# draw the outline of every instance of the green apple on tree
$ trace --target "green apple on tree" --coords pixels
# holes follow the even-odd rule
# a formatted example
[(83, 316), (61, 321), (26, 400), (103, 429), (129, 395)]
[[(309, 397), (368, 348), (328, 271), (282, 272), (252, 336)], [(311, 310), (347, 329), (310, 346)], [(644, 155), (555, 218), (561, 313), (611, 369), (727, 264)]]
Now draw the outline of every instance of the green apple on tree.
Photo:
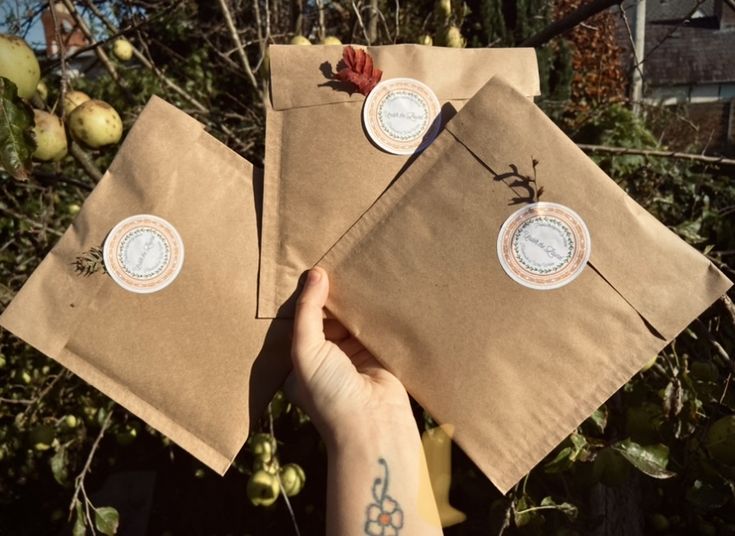
[(280, 478), (283, 492), (289, 497), (297, 495), (303, 488), (305, 483), (305, 474), (302, 468), (298, 464), (290, 463), (281, 468), (280, 473)]
[(76, 428), (79, 422), (76, 416), (71, 414), (65, 416), (63, 421), (65, 428), (70, 429)]
[(29, 443), (37, 450), (42, 451), (50, 449), (50, 448), (55, 436), (55, 428), (46, 424), (40, 424), (32, 429), (29, 434)]
[(712, 457), (719, 462), (728, 465), (735, 465), (735, 415), (729, 415), (719, 419), (712, 424), (707, 433), (705, 442), (707, 449)]
[(445, 36), (446, 46), (454, 48), (463, 48), (466, 44), (465, 40), (461, 33), (460, 29), (456, 25), (451, 25), (447, 30)]
[(133, 52), (133, 48), (131, 44), (127, 39), (123, 38), (119, 38), (114, 41), (113, 48), (113, 52), (117, 59), (121, 61), (128, 61), (132, 58)]
[(124, 429), (116, 434), (116, 439), (117, 443), (121, 446), (127, 446), (133, 443), (133, 442), (137, 437), (140, 432), (141, 426), (137, 421), (133, 421), (133, 422), (126, 425)]
[(293, 45), (311, 45), (311, 43), (308, 38), (302, 35), (296, 35), (291, 39), (290, 43)]
[(40, 79), (40, 67), (33, 51), (23, 39), (12, 35), (0, 34), (0, 75), (10, 80), (17, 86), (18, 94), (21, 98), (30, 99), (34, 94)]
[(271, 460), (265, 461), (259, 458), (256, 458), (253, 463), (253, 471), (263, 470), (271, 474), (275, 475), (279, 472), (280, 466), (278, 458), (274, 456)]
[(34, 129), (34, 135), (36, 142), (36, 148), (33, 154), (34, 159), (44, 161), (57, 161), (63, 158), (67, 153), (67, 139), (63, 123), (59, 117), (51, 113), (40, 110), (34, 110), (34, 116), (35, 122)]
[(81, 91), (66, 91), (63, 102), (64, 104), (64, 111), (65, 117), (69, 117), (72, 112), (80, 105), (85, 102), (90, 100), (90, 97), (85, 93)]
[(442, 16), (446, 19), (450, 17), (452, 12), (452, 7), (451, 0), (438, 0), (437, 5), (438, 9)]
[(321, 44), (326, 45), (340, 45), (342, 44), (341, 40), (334, 36), (326, 36), (321, 42)]
[(36, 87), (36, 93), (41, 100), (45, 102), (48, 96), (48, 88), (46, 84), (43, 80), (39, 80), (39, 81)]
[(106, 102), (92, 99), (83, 103), (76, 108), (69, 117), (69, 124), (73, 137), (92, 149), (116, 143), (121, 139), (123, 126), (120, 116), (114, 108)]
[(280, 490), (278, 480), (275, 476), (263, 470), (258, 470), (250, 478), (247, 484), (247, 495), (252, 504), (256, 506), (269, 506), (275, 503), (278, 497)]
[(259, 460), (267, 463), (271, 461), (275, 453), (276, 447), (274, 438), (268, 434), (262, 433), (256, 433), (250, 440), (250, 446), (254, 457)]

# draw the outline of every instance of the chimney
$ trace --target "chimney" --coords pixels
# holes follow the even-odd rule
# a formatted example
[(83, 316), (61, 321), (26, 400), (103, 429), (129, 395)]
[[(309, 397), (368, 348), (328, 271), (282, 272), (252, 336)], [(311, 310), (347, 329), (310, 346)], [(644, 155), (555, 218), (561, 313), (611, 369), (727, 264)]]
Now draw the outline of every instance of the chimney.
[(715, 0), (714, 9), (715, 15), (719, 22), (719, 27), (721, 30), (728, 29), (735, 29), (735, 0)]

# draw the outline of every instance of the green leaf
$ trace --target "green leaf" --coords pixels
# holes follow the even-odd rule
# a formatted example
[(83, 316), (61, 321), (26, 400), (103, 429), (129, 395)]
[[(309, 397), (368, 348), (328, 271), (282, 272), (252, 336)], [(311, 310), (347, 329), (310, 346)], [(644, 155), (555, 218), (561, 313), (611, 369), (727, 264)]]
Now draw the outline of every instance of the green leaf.
[(16, 85), (5, 77), (0, 77), (0, 165), (15, 178), (21, 180), (27, 180), (29, 172), (31, 157), (35, 149), (35, 143), (33, 139), (32, 130), (34, 123), (34, 118), (32, 109), (18, 97)]
[(517, 502), (514, 509), (514, 520), (515, 526), (519, 528), (529, 524), (538, 515), (535, 510), (530, 509), (531, 505), (527, 498), (523, 495)]
[(564, 514), (571, 520), (575, 520), (578, 514), (578, 508), (573, 504), (566, 502), (558, 504), (558, 509)]
[(573, 451), (570, 456), (570, 460), (575, 461), (579, 455), (583, 452), (584, 449), (588, 444), (587, 440), (584, 435), (575, 432), (570, 435), (570, 439), (574, 447)]
[(103, 507), (95, 508), (95, 526), (99, 532), (108, 536), (114, 536), (117, 532), (119, 524), (119, 515), (116, 509), (112, 507), (107, 506)]
[(611, 446), (635, 467), (646, 475), (659, 479), (664, 479), (671, 478), (677, 474), (666, 469), (668, 462), (669, 449), (666, 445), (658, 444), (643, 446), (634, 442), (628, 438)]
[(572, 453), (572, 447), (565, 447), (560, 450), (553, 460), (544, 465), (544, 472), (552, 474), (561, 472), (567, 469), (571, 466), (571, 462), (569, 458)]
[(545, 472), (550, 473), (558, 473), (569, 469), (574, 462), (583, 454), (587, 452), (588, 443), (585, 436), (574, 431), (565, 441), (566, 444), (571, 443), (571, 446), (566, 446), (560, 450), (553, 460), (544, 465)]
[(68, 477), (68, 455), (65, 447), (60, 447), (50, 459), (50, 466), (55, 480), (62, 485), (66, 485)]
[(608, 414), (607, 408), (604, 404), (593, 412), (588, 419), (588, 420), (594, 427), (599, 433), (604, 433), (607, 424)]
[(578, 508), (574, 505), (568, 502), (558, 503), (555, 502), (552, 497), (548, 496), (543, 498), (540, 504), (542, 506), (552, 507), (558, 510), (565, 515), (571, 520), (575, 520), (578, 514)]
[(86, 522), (85, 515), (83, 509), (82, 503), (78, 500), (76, 500), (75, 505), (75, 510), (76, 514), (75, 521), (72, 531), (72, 536), (86, 536)]

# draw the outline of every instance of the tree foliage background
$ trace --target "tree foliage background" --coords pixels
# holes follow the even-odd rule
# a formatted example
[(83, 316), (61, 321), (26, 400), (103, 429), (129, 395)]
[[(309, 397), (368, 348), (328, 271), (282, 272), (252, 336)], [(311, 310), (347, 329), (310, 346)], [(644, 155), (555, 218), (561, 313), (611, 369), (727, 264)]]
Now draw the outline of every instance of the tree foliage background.
[[(105, 397), (5, 331), (0, 331), (0, 534), (54, 534), (73, 527), (76, 534), (114, 532), (117, 514), (104, 506), (115, 502), (110, 479), (133, 474), (138, 504), (117, 504), (121, 531), (134, 531), (142, 516), (148, 518), (148, 534), (295, 534), (294, 522), (303, 534), (324, 533), (326, 452), (309, 420), (279, 394), (255, 429), (275, 435), (279, 460), (301, 464), (307, 476), (305, 489), (291, 500), (293, 519), (284, 500), (264, 509), (251, 506), (245, 491), (254, 456), (247, 445), (223, 479)], [(446, 534), (735, 534), (735, 453), (735, 429), (712, 432), (712, 423), (735, 419), (734, 365), (735, 309), (727, 297), (711, 307), (658, 356), (653, 365), (630, 381), (506, 496), (501, 496), (463, 453), (453, 448), (452, 504), (469, 515), (467, 521), (446, 530)], [(579, 0), (466, 0), (359, 1), (335, 0), (178, 1), (84, 0), (75, 4), (99, 50), (107, 51), (108, 63), (100, 76), (65, 79), (57, 60), (41, 64), (50, 94), (46, 105), (57, 112), (61, 89), (78, 89), (111, 103), (121, 114), (126, 132), (152, 93), (160, 95), (203, 122), (213, 134), (251, 161), (263, 164), (264, 100), (268, 94), (268, 43), (287, 43), (299, 33), (314, 42), (331, 35), (346, 43), (424, 42), (429, 35), (435, 46), (513, 46), (580, 4)], [(680, 120), (675, 113), (659, 108), (645, 109), (642, 118), (632, 114), (627, 106), (625, 80), (613, 28), (619, 13), (613, 9), (538, 48), (543, 90), (539, 103), (577, 142), (641, 149), (662, 149), (658, 140), (664, 127)], [(597, 157), (598, 162), (631, 196), (733, 278), (735, 270), (735, 191), (732, 168), (637, 155)], [(93, 151), (80, 149), (56, 164), (33, 164), (28, 181), (15, 180), (0, 170), (0, 303), (4, 308), (61, 234), (114, 155), (115, 148)], [(5, 30), (23, 36), (46, 6), (43, 2), (19, 1), (3, 12)], [(122, 33), (140, 54), (132, 62), (120, 63), (109, 54), (111, 39)], [(432, 419), (416, 406), (418, 426), (432, 426)], [(234, 35), (225, 18), (231, 16)]]

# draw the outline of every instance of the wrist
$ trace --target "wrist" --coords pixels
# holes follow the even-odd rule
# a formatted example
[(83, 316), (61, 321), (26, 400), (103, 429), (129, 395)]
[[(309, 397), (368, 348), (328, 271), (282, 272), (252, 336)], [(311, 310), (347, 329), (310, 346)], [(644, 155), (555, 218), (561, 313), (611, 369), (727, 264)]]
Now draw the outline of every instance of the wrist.
[(329, 456), (334, 455), (342, 451), (357, 449), (362, 450), (383, 450), (391, 448), (395, 445), (405, 445), (415, 443), (420, 443), (420, 436), (416, 422), (410, 410), (378, 415), (367, 415), (355, 417), (344, 421), (339, 425), (331, 427), (322, 434)]

